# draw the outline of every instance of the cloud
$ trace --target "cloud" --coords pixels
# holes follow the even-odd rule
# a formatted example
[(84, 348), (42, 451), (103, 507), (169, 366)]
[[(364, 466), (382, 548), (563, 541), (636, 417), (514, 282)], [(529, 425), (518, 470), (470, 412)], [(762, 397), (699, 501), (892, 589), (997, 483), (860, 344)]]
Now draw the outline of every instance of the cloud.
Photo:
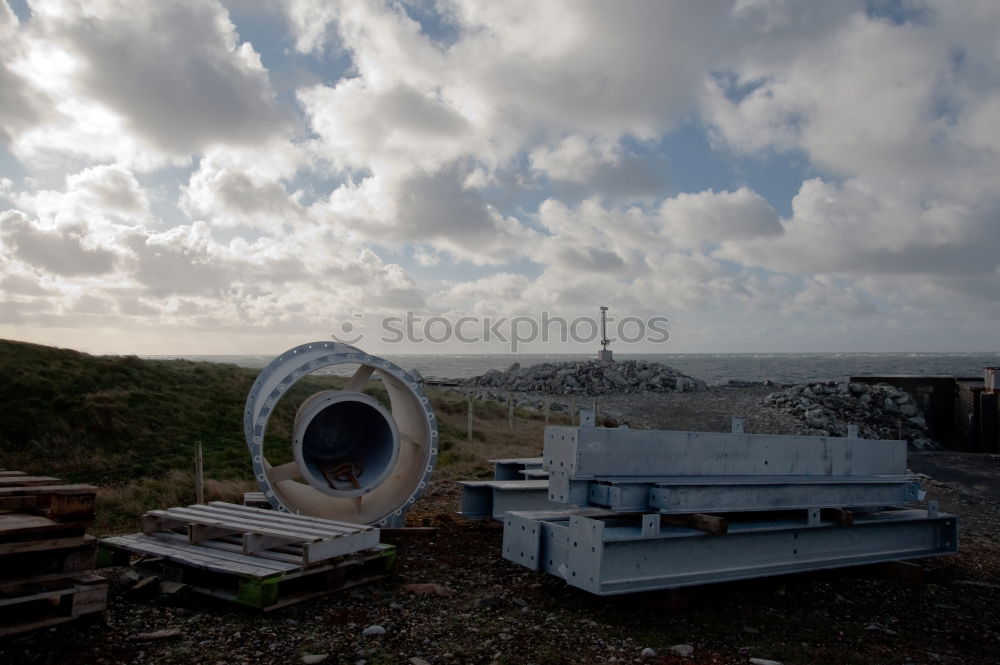
[(805, 274), (870, 275), (889, 273), (920, 274), (929, 279), (936, 274), (989, 274), (997, 267), (1000, 243), (995, 234), (995, 221), (1000, 211), (1000, 201), (981, 209), (944, 201), (924, 205), (888, 191), (877, 190), (860, 180), (850, 180), (840, 185), (813, 178), (804, 183), (793, 201), (793, 217), (782, 222), (784, 232), (779, 238), (750, 239), (746, 243), (724, 247), (716, 253), (721, 257), (770, 269)]
[(101, 275), (111, 272), (114, 268), (116, 252), (95, 242), (89, 226), (84, 223), (48, 227), (35, 223), (20, 211), (8, 211), (0, 214), (0, 245), (11, 257), (56, 275), (69, 276)]
[(180, 189), (179, 207), (192, 219), (209, 219), (217, 227), (248, 227), (266, 230), (279, 229), (284, 225), (293, 225), (303, 218), (305, 211), (289, 194), (281, 182), (259, 178), (243, 170), (209, 166), (203, 162), (201, 166)]
[(474, 188), (465, 186), (469, 173), (457, 166), (446, 170), (431, 172), (418, 171), (398, 179), (382, 179), (371, 176), (357, 184), (349, 182), (335, 190), (328, 200), (311, 207), (312, 216), (326, 219), (341, 229), (373, 243), (391, 247), (406, 244), (422, 244), (449, 255), (455, 259), (482, 265), (495, 264), (516, 259), (524, 245), (531, 242), (536, 233), (515, 218), (502, 215)]
[(47, 104), (44, 96), (26, 80), (11, 69), (9, 65), (23, 56), (23, 47), (18, 37), (19, 21), (5, 0), (0, 2), (0, 142), (9, 144), (20, 131), (32, 126), (45, 117)]
[(930, 332), (933, 317), (994, 314), (1000, 267), (996, 222), (1000, 208), (1000, 140), (993, 126), (1000, 107), (1000, 13), (993, 3), (802, 3), (789, 0), (738, 0), (726, 3), (605, 3), (576, 0), (430, 3), (296, 0), (279, 4), (208, 2), (36, 1), (23, 23), (0, 1), (0, 140), (7, 144), (0, 161), (15, 166), (0, 183), (0, 290), (20, 325), (188, 326), (190, 330), (315, 331), (358, 310), (435, 307), (442, 311), (519, 312), (549, 309), (591, 311), (596, 301), (704, 325), (723, 341), (729, 323), (769, 341), (785, 327), (806, 339), (877, 330), (877, 319)]
[(40, 0), (32, 4), (32, 18), (15, 36), (22, 52), (12, 65), (13, 71), (33, 88), (37, 97), (48, 99), (45, 116), (17, 134), (12, 147), (22, 160), (42, 164), (69, 157), (86, 162), (115, 161), (148, 171), (168, 163), (179, 163), (213, 145), (251, 145), (261, 143), (288, 130), (288, 120), (277, 104), (266, 72), (251, 44), (240, 40), (224, 9), (217, 2), (163, 2), (111, 0), (81, 3)]
[(102, 165), (89, 168), (67, 178), (67, 189), (77, 194), (79, 204), (94, 209), (100, 209), (121, 216), (135, 215), (141, 218), (147, 216), (150, 211), (149, 200), (133, 174), (126, 169), (113, 165)]
[[(23, 210), (13, 209), (0, 213), (0, 290), (11, 299), (21, 325), (153, 326), (167, 323), (201, 328), (243, 326), (258, 329), (320, 328), (350, 312), (423, 307), (423, 293), (406, 271), (329, 225), (304, 217), (294, 229), (278, 223), (251, 242), (239, 235), (223, 241), (216, 233), (228, 227), (200, 221), (156, 231), (159, 221), (151, 217), (144, 223), (124, 223), (114, 211), (133, 208), (146, 200), (122, 195), (136, 192), (127, 171), (95, 167), (68, 178), (66, 191), (10, 192), (9, 197), (44, 215), (35, 219)], [(99, 322), (80, 318), (103, 315)]]
[[(907, 186), (914, 197), (949, 195), (960, 181), (982, 182), (986, 157), (996, 158), (995, 132), (984, 130), (983, 118), (996, 103), (995, 91), (1000, 79), (992, 70), (998, 59), (992, 37), (964, 22), (960, 25), (978, 40), (958, 35), (955, 30), (957, 6), (933, 5), (925, 21), (897, 22), (856, 12), (838, 21), (808, 44), (780, 34), (746, 45), (731, 56), (728, 69), (707, 78), (703, 104), (706, 118), (719, 145), (743, 151), (802, 151), (816, 166), (836, 176), (860, 178), (885, 187)], [(986, 25), (1000, 26), (996, 12), (979, 11), (978, 18)], [(795, 57), (787, 57), (789, 45), (794, 48)], [(779, 57), (774, 51), (783, 44), (785, 49)]]
[(376, 242), (420, 240), (457, 258), (485, 264), (511, 258), (510, 247), (530, 238), (530, 233), (488, 207), (480, 192), (508, 179), (523, 191), (525, 177), (515, 172), (524, 157), (534, 164), (536, 175), (549, 178), (569, 196), (589, 196), (596, 191), (618, 200), (658, 197), (665, 190), (664, 163), (639, 157), (620, 143), (627, 137), (652, 138), (672, 127), (695, 108), (703, 67), (716, 56), (706, 39), (724, 13), (720, 8), (654, 3), (613, 8), (584, 3), (512, 3), (497, 7), (447, 3), (440, 5), (437, 19), (454, 31), (454, 40), (436, 41), (402, 5), (345, 1), (334, 10), (313, 14), (315, 4), (299, 1), (286, 6), (300, 49), (316, 53), (331, 43), (350, 56), (353, 68), (341, 81), (301, 89), (297, 96), (314, 137), (309, 149), (336, 172), (349, 172), (350, 180), (330, 196), (332, 208), (352, 215), (358, 232)]
[(24, 273), (16, 274), (8, 274), (0, 280), (0, 291), (10, 296), (28, 296), (28, 297), (49, 295), (53, 292), (41, 285), (36, 277), (29, 273)]
[[(577, 133), (565, 137), (555, 145), (541, 145), (530, 151), (528, 158), (532, 168), (553, 182), (553, 190), (563, 196), (583, 198), (597, 194), (617, 199), (632, 200), (643, 198), (651, 200), (661, 197), (667, 188), (665, 160), (661, 157), (631, 154), (624, 149), (621, 143), (602, 139), (589, 139)], [(577, 187), (566, 187), (566, 183)]]
[(116, 165), (98, 165), (67, 176), (65, 190), (44, 189), (21, 191), (15, 191), (11, 181), (6, 195), (20, 210), (28, 212), (53, 225), (75, 224), (84, 221), (96, 226), (113, 225), (138, 225), (151, 221), (151, 206), (149, 194), (139, 183), (131, 171)]
[(722, 245), (753, 238), (759, 238), (780, 235), (783, 230), (776, 212), (764, 198), (746, 187), (730, 192), (715, 192), (710, 190), (694, 194), (683, 193), (664, 201), (659, 212), (665, 226), (664, 234), (680, 247), (704, 247)]

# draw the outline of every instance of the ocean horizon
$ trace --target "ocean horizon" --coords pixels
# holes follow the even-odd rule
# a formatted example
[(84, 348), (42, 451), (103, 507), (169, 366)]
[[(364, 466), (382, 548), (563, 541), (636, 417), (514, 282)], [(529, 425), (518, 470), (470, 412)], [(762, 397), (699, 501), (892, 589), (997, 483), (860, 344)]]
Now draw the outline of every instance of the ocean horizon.
[[(952, 352), (930, 353), (908, 352), (881, 353), (869, 352), (830, 352), (826, 353), (625, 353), (615, 354), (615, 360), (642, 360), (661, 363), (712, 385), (723, 385), (731, 381), (770, 381), (782, 384), (802, 383), (818, 381), (842, 381), (853, 375), (934, 375), (982, 377), (984, 367), (1000, 366), (1000, 352)], [(462, 379), (482, 374), (490, 370), (505, 370), (514, 363), (527, 366), (548, 362), (585, 362), (595, 359), (596, 354), (386, 354), (379, 356), (407, 370), (416, 369), (427, 379)], [(258, 355), (143, 355), (149, 359), (174, 359), (235, 364), (242, 367), (263, 368), (274, 356)], [(346, 367), (342, 369), (333, 368), (327, 373), (348, 374), (353, 370)]]

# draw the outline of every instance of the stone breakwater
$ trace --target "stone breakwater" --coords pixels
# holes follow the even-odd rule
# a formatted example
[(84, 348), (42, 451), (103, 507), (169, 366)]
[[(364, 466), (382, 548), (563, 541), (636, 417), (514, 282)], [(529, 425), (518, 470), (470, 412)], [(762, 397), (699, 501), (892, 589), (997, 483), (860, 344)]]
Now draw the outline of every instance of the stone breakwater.
[(605, 363), (596, 361), (582, 362), (546, 363), (522, 368), (518, 362), (505, 371), (492, 370), (482, 375), (467, 379), (460, 385), (464, 391), (469, 392), (496, 394), (500, 392), (525, 393), (549, 393), (554, 395), (581, 396), (615, 395), (651, 392), (686, 392), (706, 390), (706, 383), (659, 363), (636, 360)]
[(762, 400), (764, 406), (782, 411), (798, 419), (804, 426), (802, 434), (821, 436), (846, 436), (848, 424), (857, 424), (861, 438), (878, 439), (905, 439), (917, 448), (935, 448), (916, 401), (911, 395), (887, 384), (846, 383), (826, 382), (796, 385), (770, 394)]

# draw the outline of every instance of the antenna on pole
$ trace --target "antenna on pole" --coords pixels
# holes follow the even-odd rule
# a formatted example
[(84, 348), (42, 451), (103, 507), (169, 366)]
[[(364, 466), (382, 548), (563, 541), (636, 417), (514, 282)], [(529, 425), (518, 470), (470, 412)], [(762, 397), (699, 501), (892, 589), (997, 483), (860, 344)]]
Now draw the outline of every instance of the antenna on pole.
[(607, 319), (606, 315), (609, 308), (606, 306), (600, 306), (601, 318), (601, 342), (602, 348), (598, 353), (598, 360), (604, 362), (608, 362), (612, 361), (612, 352), (607, 348), (610, 343), (607, 334)]

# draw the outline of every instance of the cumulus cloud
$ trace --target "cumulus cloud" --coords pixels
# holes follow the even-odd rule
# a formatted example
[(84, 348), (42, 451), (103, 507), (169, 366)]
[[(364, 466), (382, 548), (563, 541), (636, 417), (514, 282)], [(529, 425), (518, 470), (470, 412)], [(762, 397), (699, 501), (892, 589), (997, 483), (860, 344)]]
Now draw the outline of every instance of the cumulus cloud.
[[(505, 179), (524, 154), (540, 176), (619, 197), (655, 197), (665, 190), (662, 164), (649, 163), (619, 145), (624, 136), (654, 138), (692, 111), (704, 68), (714, 53), (706, 38), (724, 13), (719, 7), (649, 3), (617, 7), (578, 3), (506, 3), (502, 8), (446, 2), (437, 17), (455, 31), (456, 39), (444, 43), (434, 40), (401, 4), (346, 2), (317, 15), (312, 2), (295, 2), (286, 6), (301, 49), (312, 52), (334, 42), (353, 59), (354, 75), (299, 91), (298, 98), (315, 137), (312, 149), (333, 167), (370, 180), (363, 190), (396, 197), (379, 212), (399, 216), (389, 226), (408, 229), (398, 237), (425, 236), (429, 243), (460, 258), (481, 262), (507, 244), (502, 237), (519, 231), (479, 203), (475, 191)], [(330, 199), (355, 201), (362, 188), (350, 182)], [(382, 225), (361, 225), (358, 230), (384, 241)], [(462, 188), (451, 184), (456, 171), (465, 174)], [(483, 229), (491, 230), (498, 241), (484, 241)], [(454, 221), (446, 236), (440, 233), (446, 219)], [(490, 252), (470, 252), (486, 242)], [(376, 207), (354, 202), (351, 209)]]
[[(0, 256), (4, 257), (0, 287), (18, 321), (25, 325), (83, 325), (84, 317), (103, 316), (90, 324), (102, 326), (129, 325), (125, 319), (139, 320), (149, 326), (161, 323), (199, 327), (247, 326), (251, 329), (315, 329), (349, 312), (372, 308), (421, 307), (423, 294), (405, 271), (329, 225), (303, 222), (292, 231), (280, 225), (252, 241), (237, 236), (227, 241), (218, 237), (212, 225), (202, 221), (179, 225), (158, 232), (153, 225), (123, 223), (108, 210), (134, 207), (137, 200), (121, 196), (133, 183), (120, 171), (109, 174), (96, 168), (68, 178), (66, 191), (11, 192), (11, 199), (33, 205), (38, 219), (17, 208), (0, 213)], [(65, 221), (82, 210), (80, 201), (102, 201), (107, 208), (71, 222)], [(108, 191), (108, 182), (128, 185)]]
[(78, 203), (91, 209), (100, 209), (122, 216), (135, 215), (141, 217), (148, 215), (150, 211), (149, 201), (134, 175), (126, 169), (113, 165), (103, 165), (89, 168), (67, 178), (67, 189), (77, 195)]
[(49, 227), (35, 223), (20, 211), (8, 211), (0, 214), (0, 239), (6, 252), (15, 259), (50, 273), (65, 276), (99, 275), (112, 272), (117, 252), (95, 243), (90, 227), (84, 223), (70, 224)]
[(764, 238), (781, 234), (782, 228), (776, 212), (764, 198), (744, 186), (733, 192), (721, 192), (707, 191), (695, 194), (681, 194), (663, 202), (659, 213), (665, 225), (664, 234), (679, 246), (688, 247), (705, 247), (722, 245), (753, 238)]
[[(554, 145), (540, 145), (529, 152), (528, 159), (532, 168), (553, 182), (555, 191), (564, 191), (571, 196), (577, 192), (584, 196), (599, 194), (607, 196), (632, 200), (639, 198), (660, 198), (666, 190), (665, 164), (661, 158), (642, 156), (628, 153), (620, 143), (604, 139), (589, 139), (576, 133), (565, 137)], [(577, 185), (577, 188), (566, 188), (563, 184)]]
[[(691, 3), (579, 1), (476, 3), (449, 0), (433, 3), (295, 0), (275, 5), (209, 2), (36, 1), (23, 22), (0, 0), (0, 139), (19, 168), (0, 181), (0, 285), (7, 318), (23, 325), (136, 325), (180, 321), (194, 329), (294, 331), (378, 307), (514, 313), (552, 307), (591, 309), (598, 300), (650, 313), (680, 315), (724, 336), (728, 320), (769, 339), (778, 319), (798, 335), (848, 329), (830, 322), (864, 321), (931, 330), (921, 311), (995, 312), (1000, 276), (998, 134), (993, 127), (1000, 105), (1000, 13), (994, 3), (806, 3), (778, 0)], [(238, 29), (240, 15), (269, 18)], [(712, 153), (693, 154), (707, 137)]]
[(32, 4), (32, 19), (12, 36), (21, 51), (9, 67), (41, 97), (48, 99), (47, 118), (41, 118), (14, 137), (13, 146), (20, 158), (46, 164), (69, 155), (83, 161), (117, 161), (147, 170), (181, 160), (210, 146), (258, 144), (286, 130), (286, 119), (277, 104), (267, 74), (251, 44), (240, 40), (224, 9), (217, 2), (138, 2), (111, 0), (84, 3), (41, 0)]
[(92, 224), (101, 220), (110, 224), (135, 225), (149, 222), (151, 213), (150, 195), (141, 186), (132, 172), (117, 165), (98, 165), (67, 176), (64, 190), (42, 189), (15, 191), (11, 182), (7, 189), (7, 197), (17, 205), (18, 209), (28, 212), (52, 224), (74, 224), (84, 221)]
[(926, 204), (872, 188), (862, 180), (850, 180), (840, 185), (813, 178), (805, 182), (793, 202), (793, 216), (782, 224), (784, 232), (779, 238), (750, 240), (744, 244), (726, 246), (717, 254), (730, 259), (771, 269), (807, 274), (869, 275), (884, 273), (909, 273), (930, 276), (937, 274), (990, 274), (998, 264), (997, 254), (1000, 244), (993, 232), (1000, 205), (994, 203), (978, 208), (947, 201)]
[(417, 171), (401, 179), (381, 179), (371, 175), (358, 184), (349, 182), (335, 190), (327, 200), (312, 207), (310, 211), (314, 216), (324, 216), (340, 229), (375, 243), (384, 245), (415, 244), (427, 245), (456, 259), (482, 265), (500, 263), (515, 259), (537, 234), (516, 218), (503, 215), (487, 201), (479, 190), (466, 186), (467, 172), (457, 167), (434, 172)]

